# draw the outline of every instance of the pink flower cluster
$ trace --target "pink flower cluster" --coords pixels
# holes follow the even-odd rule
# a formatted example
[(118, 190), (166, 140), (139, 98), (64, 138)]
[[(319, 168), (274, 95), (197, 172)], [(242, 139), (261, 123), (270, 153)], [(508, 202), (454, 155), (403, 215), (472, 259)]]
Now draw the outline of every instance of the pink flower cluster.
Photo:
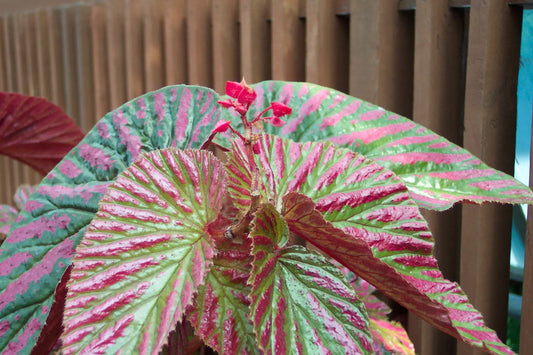
[[(256, 123), (260, 121), (267, 121), (274, 126), (279, 127), (283, 126), (286, 122), (280, 118), (292, 113), (292, 109), (284, 104), (277, 102), (272, 102), (271, 105), (262, 111), (251, 121), (247, 120), (246, 115), (250, 106), (256, 100), (256, 93), (251, 87), (247, 85), (243, 79), (240, 83), (236, 82), (228, 81), (226, 85), (226, 94), (232, 98), (218, 102), (222, 107), (229, 108), (234, 108), (240, 115), (245, 129), (249, 129)], [(224, 132), (229, 129), (230, 129), (239, 136), (244, 139), (241, 134), (236, 131), (231, 127), (230, 122), (222, 120), (217, 123), (213, 131), (214, 133)], [(266, 112), (272, 110), (272, 116), (262, 117)]]

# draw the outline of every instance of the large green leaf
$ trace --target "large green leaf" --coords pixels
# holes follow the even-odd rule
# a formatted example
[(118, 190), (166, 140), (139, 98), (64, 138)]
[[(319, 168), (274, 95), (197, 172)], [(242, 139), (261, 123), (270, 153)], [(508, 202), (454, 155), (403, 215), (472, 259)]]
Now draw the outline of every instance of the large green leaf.
[(144, 152), (170, 147), (182, 148), (193, 148), (200, 147), (204, 139), (208, 136), (220, 114), (217, 102), (218, 95), (209, 89), (190, 86), (173, 86), (149, 93), (127, 103), (106, 115), (70, 153), (49, 173), (29, 199), (0, 252), (0, 351), (26, 354), (31, 351), (45, 322), (53, 301), (54, 291), (73, 255), (86, 227), (92, 219), (98, 207), (98, 202), (105, 192), (110, 182)]
[[(330, 142), (316, 143), (299, 143), (264, 134), (260, 142), (260, 153), (254, 157), (261, 170), (262, 184), (262, 199), (273, 202), (278, 210), (291, 210), (286, 201), (287, 195), (297, 193), (307, 197), (313, 206), (312, 213), (308, 211), (304, 222), (298, 209), (284, 213), (291, 231), (305, 238), (351, 270), (371, 283), (383, 292), (437, 327), (475, 346), (504, 352), (508, 350), (498, 339), (493, 331), (485, 327), (480, 314), (471, 305), (457, 284), (444, 279), (432, 254), (434, 244), (432, 236), (418, 208), (401, 179), (392, 172), (361, 155), (344, 148), (337, 147)], [(234, 151), (229, 156), (228, 169), (230, 173), (228, 191), (239, 198), (242, 208), (247, 208), (251, 197), (243, 192), (249, 190), (251, 176), (245, 156), (242, 142), (236, 141)], [(308, 207), (308, 202), (291, 197), (291, 204)], [(234, 168), (238, 164), (242, 164), (240, 169)]]
[(281, 216), (271, 204), (263, 204), (256, 214), (251, 235), (253, 242), (253, 267), (249, 282), (252, 286), (251, 299), (251, 314), (260, 347), (266, 354), (318, 354), (322, 353), (345, 354), (370, 354), (372, 350), (368, 319), (362, 303), (357, 300), (356, 294), (337, 267), (329, 263), (325, 257), (311, 252), (300, 246), (288, 246), (289, 231)]
[[(476, 203), (491, 201), (511, 203), (533, 203), (533, 195), (527, 187), (510, 176), (489, 167), (467, 151), (420, 125), (410, 120), (371, 104), (331, 89), (308, 83), (265, 81), (253, 86), (258, 98), (248, 112), (250, 119), (274, 102), (280, 102), (292, 108), (292, 115), (282, 117), (288, 123), (280, 128), (267, 124), (264, 131), (300, 142), (326, 140), (360, 153), (393, 171), (402, 178), (413, 198), (420, 206), (431, 209), (442, 210), (449, 208), (455, 203), (465, 201)], [(233, 127), (241, 127), (241, 122), (237, 115), (229, 111), (224, 119), (233, 119)]]
[(250, 239), (246, 238), (242, 242), (238, 243), (233, 239), (220, 240), (217, 244), (217, 254), (213, 261), (213, 265), (205, 280), (205, 284), (200, 286), (194, 305), (187, 314), (189, 320), (195, 327), (197, 335), (201, 336), (206, 343), (221, 354), (258, 354), (257, 345), (249, 317), (249, 295), (251, 288), (247, 283), (250, 274), (252, 258), (250, 254)]
[(194, 294), (203, 282), (215, 252), (212, 237), (206, 233), (207, 226), (216, 220), (221, 209), (225, 190), (225, 176), (222, 164), (209, 152), (197, 150), (182, 151), (171, 148), (144, 154), (116, 179), (100, 202), (99, 209), (76, 250), (71, 278), (67, 284), (68, 291), (65, 308), (63, 343), (64, 353), (115, 353), (119, 350), (128, 354), (158, 352), (166, 342), (169, 333), (182, 318), (186, 307), (192, 303)]
[[(336, 227), (325, 219), (317, 209), (318, 205), (306, 196), (293, 192), (284, 197), (284, 217), (287, 221), (291, 232), (304, 238), (371, 283), (388, 296), (404, 306), (437, 328), (473, 346), (494, 354), (515, 354), (499, 340), (495, 332), (486, 326), (481, 315), (469, 302), (466, 296), (457, 284), (444, 279), (431, 253), (431, 236), (425, 225), (413, 223), (397, 224), (409, 209), (403, 212), (403, 208), (415, 203), (401, 196), (408, 196), (407, 189), (390, 193), (388, 197), (370, 194), (367, 199), (379, 200), (388, 199), (389, 203), (397, 203), (398, 208), (391, 214), (389, 209), (384, 205), (381, 216), (376, 210), (366, 213), (359, 211), (360, 216), (373, 216), (377, 222), (386, 225), (391, 223), (391, 229), (376, 226), (371, 220), (365, 220), (368, 224), (358, 232), (349, 229), (345, 231)], [(413, 228), (427, 233), (428, 242), (424, 243), (406, 235)], [(348, 221), (353, 218), (348, 211), (340, 209), (338, 222), (344, 217)]]

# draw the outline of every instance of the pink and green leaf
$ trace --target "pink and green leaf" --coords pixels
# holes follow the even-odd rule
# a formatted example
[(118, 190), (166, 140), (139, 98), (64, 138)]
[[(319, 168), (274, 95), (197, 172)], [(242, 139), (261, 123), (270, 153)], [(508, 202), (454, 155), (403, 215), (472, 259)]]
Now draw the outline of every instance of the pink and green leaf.
[(325, 257), (308, 251), (301, 246), (286, 246), (290, 235), (287, 225), (272, 204), (264, 204), (256, 214), (251, 234), (254, 258), (252, 271), (249, 281), (252, 288), (251, 295), (251, 315), (260, 350), (270, 354), (316, 354), (325, 353), (368, 354), (372, 352), (372, 343), (368, 329), (368, 319), (362, 303), (357, 300), (356, 294), (337, 267), (329, 263)]
[(415, 351), (414, 346), (410, 340), (404, 328), (397, 322), (380, 319), (377, 319), (370, 317), (370, 330), (375, 343), (376, 355), (384, 354), (379, 350), (382, 348), (394, 354), (415, 355)]
[(97, 211), (100, 198), (105, 194), (108, 186), (115, 178), (144, 152), (170, 147), (181, 148), (198, 148), (208, 136), (221, 115), (217, 101), (218, 95), (210, 89), (191, 86), (171, 86), (144, 95), (127, 103), (104, 116), (79, 144), (48, 174), (28, 200), (0, 251), (0, 345), (0, 352), (7, 350), (29, 355), (45, 323), (54, 298), (55, 289), (71, 260), (85, 230)]
[(114, 353), (120, 350), (126, 353), (156, 354), (166, 342), (169, 333), (182, 318), (186, 307), (192, 304), (194, 294), (203, 282), (215, 252), (213, 240), (206, 232), (206, 227), (216, 219), (221, 208), (225, 191), (225, 176), (222, 164), (209, 152), (197, 150), (182, 151), (171, 148), (144, 154), (116, 179), (100, 202), (98, 212), (86, 231), (73, 259), (73, 267), (66, 300), (64, 321), (65, 331), (62, 336), (64, 353)]
[(0, 234), (2, 234), (7, 235), (10, 229), (12, 224), (14, 223), (18, 213), (17, 209), (11, 206), (7, 205), (0, 205)]
[[(335, 90), (308, 83), (301, 83), (274, 81), (267, 81), (253, 85), (257, 98), (248, 112), (249, 120), (276, 101), (292, 108), (292, 114), (283, 117), (287, 124), (281, 127), (265, 125), (265, 132), (292, 139), (299, 142), (327, 140), (362, 154), (396, 173), (407, 186), (414, 200), (422, 207), (437, 210), (444, 210), (459, 202), (481, 203), (485, 202), (520, 203), (533, 203), (533, 195), (530, 189), (510, 176), (491, 168), (467, 151), (413, 121)], [(235, 128), (240, 127), (240, 119), (233, 111), (227, 111), (225, 119), (232, 120)]]
[(0, 92), (0, 154), (6, 155), (25, 163), (44, 175), (50, 171), (84, 136), (83, 132), (67, 114), (59, 107), (43, 98), (12, 93)]
[(248, 296), (251, 288), (247, 283), (251, 270), (250, 239), (246, 238), (241, 244), (231, 239), (222, 240), (217, 243), (217, 254), (213, 261), (213, 265), (205, 280), (205, 284), (200, 286), (194, 304), (189, 310), (187, 316), (190, 322), (194, 325), (196, 332), (204, 341), (208, 345), (221, 354), (259, 354), (252, 325), (249, 318), (249, 309), (250, 301)]
[(19, 186), (16, 191), (14, 196), (14, 200), (15, 204), (19, 210), (23, 210), (27, 201), (32, 193), (36, 191), (36, 186), (28, 185), (29, 184), (26, 184)]
[[(363, 156), (344, 148), (339, 148), (329, 142), (319, 143), (297, 143), (273, 136), (262, 135), (260, 153), (254, 157), (262, 170), (262, 198), (266, 201), (272, 201), (278, 209), (287, 208), (287, 194), (299, 193), (306, 196), (313, 208), (306, 216), (305, 223), (287, 212), (284, 216), (288, 222), (290, 231), (305, 238), (355, 273), (364, 278), (388, 296), (410, 309), (435, 326), (475, 346), (489, 348), (496, 353), (509, 351), (498, 339), (493, 331), (485, 327), (480, 314), (470, 304), (464, 294), (457, 285), (443, 278), (432, 253), (434, 244), (432, 236), (418, 208), (401, 179), (392, 172)], [(236, 142), (234, 151), (229, 156), (228, 169), (229, 181), (228, 190), (232, 196), (239, 196), (242, 208), (246, 208), (251, 198), (242, 191), (249, 191), (250, 171), (234, 168), (245, 158), (244, 147), (240, 142)], [(296, 206), (309, 207), (302, 197), (301, 202), (293, 196), (290, 200)]]
[[(408, 214), (412, 213), (410, 206), (417, 206), (408, 197), (407, 188), (389, 192), (387, 197), (383, 194), (369, 194), (365, 198), (386, 201), (381, 209), (375, 209), (369, 213), (360, 210), (356, 215), (365, 216), (378, 216), (374, 221), (366, 219), (369, 224), (364, 229), (350, 228), (351, 219), (358, 220), (343, 208), (335, 212), (324, 213), (325, 219), (320, 211), (319, 205), (314, 203), (310, 198), (294, 192), (284, 197), (284, 216), (291, 232), (304, 238), (376, 287), (386, 295), (404, 306), (437, 328), (473, 346), (494, 354), (514, 354), (511, 350), (499, 340), (495, 332), (486, 326), (481, 315), (469, 302), (466, 296), (457, 284), (444, 279), (432, 254), (432, 238), (422, 217), (410, 217), (421, 221), (415, 224), (397, 223)], [(408, 235), (414, 229), (426, 235), (426, 241)], [(339, 218), (333, 223), (326, 221), (334, 215)], [(398, 207), (391, 214), (389, 206), (394, 204)], [(379, 226), (375, 220), (384, 224)], [(344, 226), (338, 229), (335, 225)]]

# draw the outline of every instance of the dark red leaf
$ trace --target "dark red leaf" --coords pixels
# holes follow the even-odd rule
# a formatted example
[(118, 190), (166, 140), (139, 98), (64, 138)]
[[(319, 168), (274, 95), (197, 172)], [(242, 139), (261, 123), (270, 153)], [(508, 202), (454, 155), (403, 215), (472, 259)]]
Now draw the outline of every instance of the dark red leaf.
[(59, 107), (43, 98), (21, 95), (22, 94), (0, 92), (0, 153), (11, 157), (27, 164), (42, 174), (46, 174), (83, 138), (84, 134), (71, 118), (62, 111)]

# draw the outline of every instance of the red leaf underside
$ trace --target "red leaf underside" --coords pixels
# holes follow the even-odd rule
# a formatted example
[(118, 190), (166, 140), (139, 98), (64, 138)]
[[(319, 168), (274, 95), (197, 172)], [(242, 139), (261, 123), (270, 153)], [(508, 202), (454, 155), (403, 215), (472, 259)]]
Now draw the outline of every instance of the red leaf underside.
[(85, 136), (73, 120), (58, 107), (45, 99), (13, 93), (0, 92), (0, 154), (7, 155), (29, 165), (43, 175), (47, 173)]

